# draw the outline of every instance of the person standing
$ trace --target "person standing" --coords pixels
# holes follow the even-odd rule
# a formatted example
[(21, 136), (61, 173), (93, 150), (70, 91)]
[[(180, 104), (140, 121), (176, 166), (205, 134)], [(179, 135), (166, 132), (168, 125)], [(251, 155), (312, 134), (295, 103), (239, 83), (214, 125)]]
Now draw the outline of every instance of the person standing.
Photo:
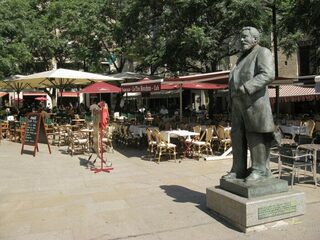
[(168, 109), (163, 105), (162, 105), (159, 113), (160, 113), (161, 116), (165, 116), (168, 115)]
[[(230, 172), (221, 179), (229, 179), (242, 178), (245, 182), (256, 181), (269, 177), (271, 173), (269, 165), (269, 158), (271, 143), (275, 129), (268, 93), (268, 85), (274, 80), (275, 74), (273, 58), (270, 50), (259, 45), (260, 33), (255, 27), (244, 27), (241, 32), (241, 38), (242, 52), (234, 68), (231, 70), (229, 78), (229, 91), (231, 99), (232, 115), (232, 127), (231, 131), (233, 158), (233, 164)], [(251, 168), (247, 170), (247, 150), (249, 146), (251, 161)]]
[(100, 110), (100, 108), (95, 100), (94, 100), (92, 104), (90, 105), (89, 109), (91, 113), (91, 116), (95, 115), (92, 113), (96, 110)]

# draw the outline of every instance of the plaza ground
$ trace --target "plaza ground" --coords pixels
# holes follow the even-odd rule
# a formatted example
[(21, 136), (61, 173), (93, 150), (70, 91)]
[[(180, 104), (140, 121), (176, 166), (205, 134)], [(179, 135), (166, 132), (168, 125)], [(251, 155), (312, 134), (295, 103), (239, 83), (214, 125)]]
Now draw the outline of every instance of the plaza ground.
[[(231, 159), (212, 161), (185, 159), (180, 161), (166, 160), (158, 164), (141, 155), (147, 154), (144, 150), (123, 147), (118, 147), (114, 153), (107, 153), (107, 160), (112, 162), (114, 169), (109, 173), (92, 173), (87, 161), (89, 155), (76, 155), (72, 157), (66, 153), (66, 147), (51, 146), (52, 154), (48, 153), (47, 145), (39, 144), (39, 151), (34, 158), (31, 154), (20, 154), (21, 144), (2, 140), (0, 147), (0, 239), (15, 240), (57, 239), (62, 240), (96, 240), (111, 239), (159, 240), (230, 239), (291, 239), (320, 239), (320, 188), (314, 188), (313, 182), (297, 184), (293, 188), (305, 192), (306, 200), (306, 214), (302, 216), (261, 226), (253, 232), (243, 233), (231, 226), (206, 207), (205, 191), (207, 187), (218, 185), (220, 177), (230, 169)], [(26, 145), (26, 149), (34, 150)]]

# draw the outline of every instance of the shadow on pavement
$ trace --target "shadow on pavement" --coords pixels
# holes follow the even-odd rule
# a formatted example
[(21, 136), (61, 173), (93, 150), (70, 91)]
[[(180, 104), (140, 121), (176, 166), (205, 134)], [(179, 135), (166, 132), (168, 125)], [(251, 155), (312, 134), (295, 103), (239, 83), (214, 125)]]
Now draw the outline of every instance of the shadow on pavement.
[(184, 203), (188, 202), (196, 204), (196, 207), (210, 216), (214, 219), (222, 224), (227, 227), (236, 231), (237, 231), (241, 232), (233, 226), (231, 225), (222, 218), (217, 214), (211, 210), (206, 207), (206, 195), (203, 193), (199, 192), (177, 185), (161, 185), (160, 188), (163, 189), (166, 194), (171, 197), (174, 198), (174, 202)]
[[(93, 162), (88, 158), (79, 157), (79, 162), (81, 167), (82, 166), (86, 168), (90, 168), (95, 166)], [(95, 156), (92, 160), (95, 160)]]

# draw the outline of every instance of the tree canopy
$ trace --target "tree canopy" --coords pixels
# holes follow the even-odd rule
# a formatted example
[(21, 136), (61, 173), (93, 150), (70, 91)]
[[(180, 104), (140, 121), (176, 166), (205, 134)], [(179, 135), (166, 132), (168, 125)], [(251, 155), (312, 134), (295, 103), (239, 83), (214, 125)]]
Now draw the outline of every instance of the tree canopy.
[(267, 9), (268, 5), (277, 6), (278, 11), (279, 33), (280, 44), (285, 49), (287, 54), (292, 53), (299, 41), (308, 36), (319, 47), (319, 7), (314, 0), (286, 0), (282, 1), (270, 0), (213, 0), (209, 1), (197, 0), (81, 0), (0, 0), (0, 79), (15, 74), (27, 74), (51, 69), (54, 62), (59, 67), (79, 69), (95, 72), (104, 72), (108, 71), (101, 62), (108, 62), (113, 65), (117, 72), (122, 72), (126, 62), (135, 63), (136, 71), (149, 71), (153, 74), (166, 70), (173, 74), (179, 72), (208, 72), (230, 67), (226, 57), (236, 54), (238, 50), (235, 41), (240, 29), (244, 26), (255, 26), (264, 33), (263, 44), (271, 47), (270, 36), (272, 24), (271, 11)]

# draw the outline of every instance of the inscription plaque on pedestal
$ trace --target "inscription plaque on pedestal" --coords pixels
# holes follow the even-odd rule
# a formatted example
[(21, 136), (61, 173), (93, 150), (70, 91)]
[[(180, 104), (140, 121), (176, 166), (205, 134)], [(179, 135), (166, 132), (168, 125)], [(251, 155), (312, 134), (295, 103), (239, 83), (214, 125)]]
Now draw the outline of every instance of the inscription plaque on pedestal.
[(276, 216), (283, 215), (290, 213), (293, 213), (297, 211), (297, 202), (295, 201), (288, 201), (290, 202), (281, 203), (258, 208), (258, 220)]

